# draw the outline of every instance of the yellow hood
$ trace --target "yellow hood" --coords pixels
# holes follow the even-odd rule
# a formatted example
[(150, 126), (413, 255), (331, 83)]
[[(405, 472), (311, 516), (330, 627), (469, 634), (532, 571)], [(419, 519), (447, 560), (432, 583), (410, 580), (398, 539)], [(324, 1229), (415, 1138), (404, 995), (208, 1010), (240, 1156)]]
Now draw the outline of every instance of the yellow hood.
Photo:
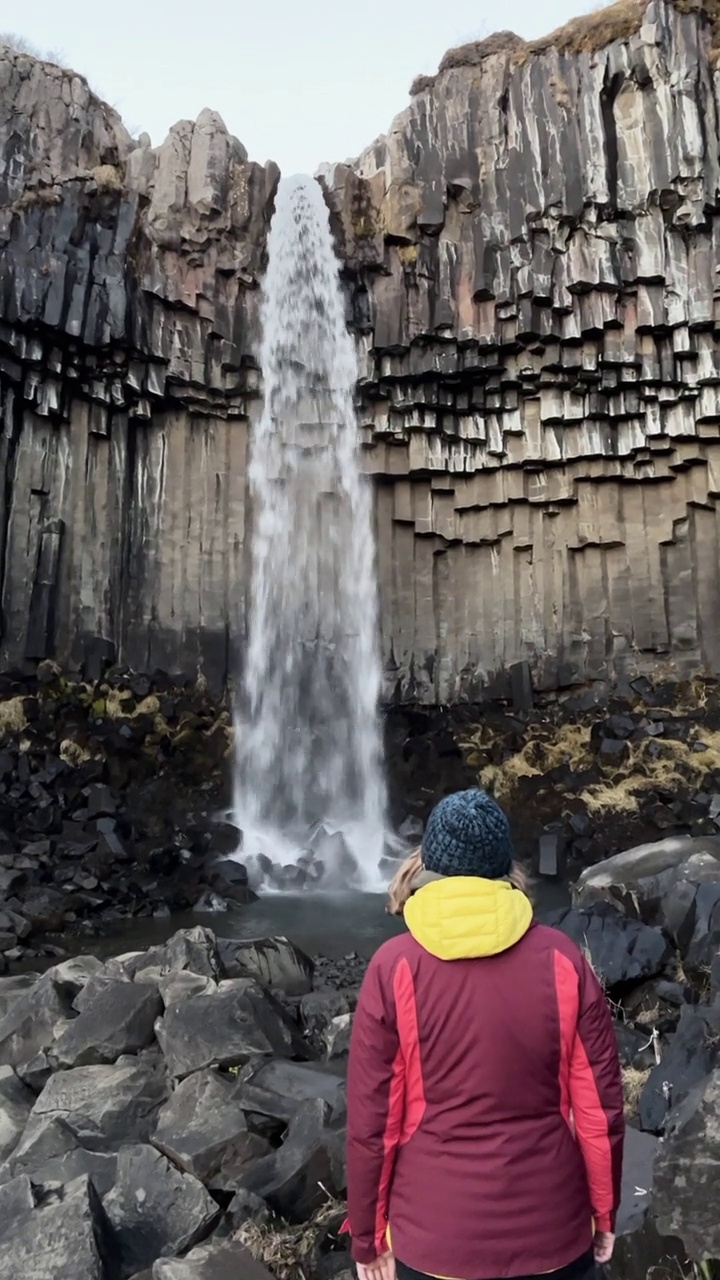
[(476, 877), (450, 877), (433, 881), (418, 889), (407, 902), (404, 909), (405, 921), (412, 935), (427, 952), (443, 960), (452, 960), (492, 956), (509, 949), (524, 936), (531, 924), (533, 909), (528, 897), (505, 881), (489, 880)]

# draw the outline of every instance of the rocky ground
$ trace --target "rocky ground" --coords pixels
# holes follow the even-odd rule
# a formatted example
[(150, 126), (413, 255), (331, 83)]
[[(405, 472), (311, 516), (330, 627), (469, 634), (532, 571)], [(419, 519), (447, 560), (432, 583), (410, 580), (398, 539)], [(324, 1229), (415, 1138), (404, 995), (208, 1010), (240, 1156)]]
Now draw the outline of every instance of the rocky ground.
[[(200, 926), (178, 933), (164, 946), (102, 962), (89, 956), (63, 962), (41, 975), (0, 977), (0, 1280), (238, 1280), (262, 1280), (264, 1264), (279, 1280), (350, 1280), (350, 1266), (341, 1226), (344, 1214), (345, 1062), (362, 965), (315, 963), (286, 940), (226, 941)], [(557, 924), (581, 943), (603, 981), (614, 1010), (624, 1070), (629, 1128), (626, 1185), (617, 1256), (608, 1274), (616, 1280), (711, 1275), (704, 1260), (720, 1257), (720, 842), (687, 840), (627, 854), (587, 873), (575, 889), (575, 906), (557, 916)]]

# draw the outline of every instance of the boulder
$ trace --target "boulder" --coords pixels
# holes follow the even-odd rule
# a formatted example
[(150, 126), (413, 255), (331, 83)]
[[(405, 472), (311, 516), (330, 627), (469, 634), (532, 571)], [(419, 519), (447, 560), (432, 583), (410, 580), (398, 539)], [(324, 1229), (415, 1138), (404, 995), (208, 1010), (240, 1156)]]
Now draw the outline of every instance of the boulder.
[(12, 1007), (35, 986), (41, 975), (36, 973), (30, 973), (5, 976), (0, 977), (0, 1021), (3, 1020)]
[(228, 1181), (233, 1182), (234, 1174), (269, 1152), (268, 1144), (256, 1135), (249, 1132), (243, 1109), (238, 1099), (235, 1081), (210, 1068), (197, 1072), (180, 1083), (158, 1115), (158, 1124), (152, 1139), (154, 1145), (182, 1170), (191, 1174), (213, 1189), (227, 1189)]
[(330, 1107), (320, 1099), (303, 1103), (291, 1121), (284, 1141), (279, 1150), (259, 1161), (240, 1177), (239, 1186), (265, 1200), (275, 1212), (290, 1222), (304, 1222), (326, 1202), (328, 1194), (337, 1195), (343, 1190), (342, 1163), (339, 1147), (345, 1143), (342, 1131), (329, 1129)]
[(8, 1158), (16, 1147), (25, 1128), (31, 1111), (35, 1103), (35, 1098), (31, 1091), (25, 1086), (10, 1067), (0, 1067), (0, 1165)]
[(190, 996), (215, 994), (218, 989), (218, 984), (214, 979), (188, 971), (174, 972), (161, 978), (158, 984), (158, 990), (165, 1008), (173, 1004), (177, 1004)]
[[(683, 1275), (683, 1268), (677, 1264), (685, 1261), (685, 1252), (679, 1241), (659, 1235), (653, 1216), (654, 1168), (661, 1142), (657, 1137), (628, 1128), (625, 1135), (622, 1187), (622, 1200), (617, 1220), (615, 1250), (611, 1262), (603, 1270), (608, 1280), (645, 1280), (646, 1276)], [(668, 1269), (654, 1272), (653, 1267)]]
[(3, 1215), (0, 1221), (0, 1280), (110, 1280), (114, 1270), (111, 1266), (112, 1247), (108, 1225), (98, 1196), (90, 1180), (84, 1177), (70, 1184), (44, 1205), (11, 1218)]
[(262, 984), (290, 996), (304, 996), (313, 990), (313, 960), (284, 936), (251, 940), (239, 940), (219, 939), (218, 946), (224, 969), (229, 978), (238, 978), (250, 975), (256, 977)]
[(679, 1238), (690, 1258), (696, 1261), (720, 1257), (720, 1067), (694, 1087), (670, 1118), (655, 1167), (654, 1213), (660, 1233)]
[(710, 960), (708, 936), (720, 932), (720, 836), (695, 837), (675, 836), (627, 850), (584, 870), (572, 892), (574, 906), (584, 906), (599, 902), (608, 902), (619, 907), (627, 915), (646, 924), (662, 927), (688, 961), (690, 970), (705, 967)]
[(245, 1111), (258, 1113), (288, 1124), (305, 1103), (320, 1100), (326, 1103), (334, 1113), (343, 1113), (345, 1108), (345, 1082), (341, 1075), (318, 1063), (284, 1061), (278, 1059), (265, 1063), (251, 1063), (240, 1073), (237, 1086), (237, 1099)]
[(353, 1013), (345, 1013), (332, 1019), (325, 1032), (324, 1041), (326, 1056), (328, 1060), (343, 1059), (349, 1054), (353, 1020)]
[(301, 998), (299, 1005), (300, 1022), (306, 1035), (312, 1042), (322, 1045), (328, 1028), (334, 1018), (352, 1012), (357, 1001), (346, 992), (314, 991)]
[(87, 1066), (61, 1072), (51, 1077), (35, 1104), (22, 1140), (15, 1154), (17, 1158), (28, 1152), (36, 1143), (42, 1128), (52, 1121), (58, 1122), (84, 1145), (101, 1151), (118, 1149), (122, 1143), (147, 1141), (154, 1130), (158, 1111), (168, 1094), (167, 1084), (155, 1056), (120, 1059), (117, 1064)]
[(84, 1147), (74, 1135), (58, 1121), (49, 1119), (34, 1142), (18, 1156), (12, 1158), (8, 1166), (15, 1176), (26, 1175), (31, 1178), (33, 1184), (45, 1188), (63, 1186), (83, 1176), (89, 1177), (98, 1195), (103, 1196), (109, 1192), (115, 1183), (117, 1164), (117, 1153), (91, 1150)]
[(579, 947), (588, 953), (591, 962), (601, 981), (609, 988), (639, 981), (662, 972), (673, 954), (671, 945), (660, 929), (648, 926), (637, 920), (629, 918), (609, 903), (598, 901), (590, 905), (562, 910), (548, 917), (548, 923), (560, 929), (573, 939)]
[(15, 1067), (32, 1059), (39, 1053), (49, 1049), (68, 1024), (72, 1011), (69, 993), (53, 980), (52, 973), (47, 973), (14, 1001), (0, 1023), (0, 1064)]
[(307, 1051), (299, 1031), (274, 999), (252, 979), (239, 979), (222, 983), (216, 994), (192, 996), (168, 1007), (156, 1026), (156, 1034), (172, 1076), (181, 1078), (209, 1066), (231, 1067), (246, 1064), (254, 1055), (307, 1056)]
[(125, 1271), (130, 1274), (152, 1265), (158, 1258), (183, 1252), (208, 1234), (221, 1214), (216, 1203), (197, 1179), (176, 1169), (161, 1153), (149, 1145), (123, 1146), (119, 1154), (116, 1183), (102, 1203), (113, 1229)]
[(682, 1009), (677, 1029), (663, 1052), (661, 1062), (652, 1069), (640, 1097), (638, 1111), (641, 1128), (652, 1133), (663, 1133), (670, 1110), (683, 1101), (694, 1087), (708, 1075), (720, 1061), (720, 1009), (714, 1010), (687, 1006)]
[(133, 1054), (150, 1046), (154, 1039), (154, 1023), (164, 1007), (157, 988), (139, 983), (111, 981), (104, 985), (58, 1038), (53, 1046), (51, 1055), (61, 1067), (71, 1068), (84, 1065), (113, 1063), (124, 1054)]
[(27, 1176), (20, 1176), (0, 1185), (0, 1243), (2, 1240), (3, 1228), (14, 1219), (20, 1218), (32, 1210), (35, 1206), (35, 1199), (31, 1182)]
[(194, 1249), (183, 1259), (163, 1259), (155, 1263), (152, 1272), (152, 1280), (275, 1280), (263, 1264), (256, 1260), (245, 1246), (236, 1241), (204, 1244)]
[(168, 942), (120, 962), (122, 971), (137, 981), (157, 981), (166, 974), (187, 971), (218, 981), (223, 975), (216, 937), (209, 929), (199, 926), (177, 932)]

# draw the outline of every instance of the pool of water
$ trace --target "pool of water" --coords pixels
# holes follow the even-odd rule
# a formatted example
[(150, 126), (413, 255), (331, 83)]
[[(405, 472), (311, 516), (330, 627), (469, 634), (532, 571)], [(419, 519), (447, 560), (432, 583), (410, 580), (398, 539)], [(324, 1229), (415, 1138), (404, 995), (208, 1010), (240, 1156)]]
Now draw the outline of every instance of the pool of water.
[[(287, 936), (309, 954), (323, 954), (334, 960), (354, 952), (368, 958), (384, 940), (404, 930), (402, 921), (385, 913), (385, 895), (357, 893), (342, 894), (278, 893), (264, 895), (253, 904), (225, 912), (209, 914), (190, 912), (157, 919), (145, 918), (130, 920), (99, 938), (63, 938), (62, 944), (70, 954), (91, 954), (104, 958), (130, 951), (145, 950), (166, 940), (179, 929), (203, 924), (221, 937), (250, 938), (277, 935)], [(542, 920), (549, 912), (569, 904), (569, 891), (566, 885), (548, 881), (533, 886), (537, 916)]]

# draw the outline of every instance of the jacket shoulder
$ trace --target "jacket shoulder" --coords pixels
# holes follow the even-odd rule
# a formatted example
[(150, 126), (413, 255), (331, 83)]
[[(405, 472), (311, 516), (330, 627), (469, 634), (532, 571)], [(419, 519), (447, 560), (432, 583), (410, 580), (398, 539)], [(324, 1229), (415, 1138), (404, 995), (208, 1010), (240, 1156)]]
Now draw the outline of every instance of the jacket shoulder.
[(537, 947), (541, 949), (562, 954), (581, 973), (585, 964), (584, 958), (580, 947), (566, 934), (556, 927), (536, 922), (532, 927), (529, 936)]
[(374, 971), (378, 976), (385, 977), (392, 973), (400, 959), (404, 957), (409, 957), (418, 949), (418, 945), (409, 933), (403, 933), (385, 941), (372, 956), (368, 966), (368, 972)]

